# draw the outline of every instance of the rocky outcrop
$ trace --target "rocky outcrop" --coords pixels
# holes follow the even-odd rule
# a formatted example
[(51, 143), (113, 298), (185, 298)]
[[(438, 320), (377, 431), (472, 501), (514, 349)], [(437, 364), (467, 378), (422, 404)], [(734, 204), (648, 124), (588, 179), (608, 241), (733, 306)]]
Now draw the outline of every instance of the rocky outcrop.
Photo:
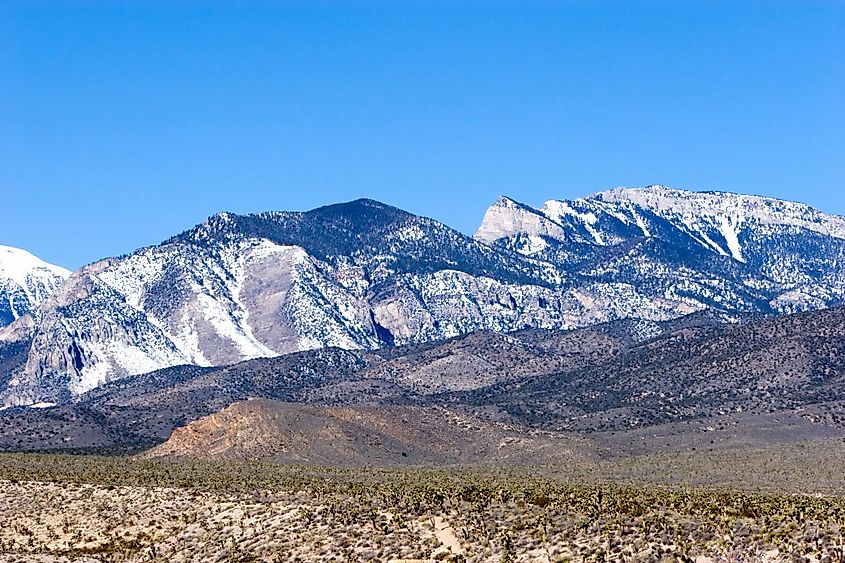
[(481, 224), (475, 233), (474, 238), (487, 243), (491, 243), (502, 238), (520, 234), (536, 237), (549, 237), (563, 241), (565, 237), (563, 226), (550, 220), (541, 213), (536, 210), (503, 196), (498, 199), (486, 212)]

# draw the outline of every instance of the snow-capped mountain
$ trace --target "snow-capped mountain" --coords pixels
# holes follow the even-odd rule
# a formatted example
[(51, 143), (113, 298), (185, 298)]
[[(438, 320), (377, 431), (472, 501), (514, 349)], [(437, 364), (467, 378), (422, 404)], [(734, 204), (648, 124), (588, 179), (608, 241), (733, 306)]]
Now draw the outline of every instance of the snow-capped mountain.
[(0, 327), (10, 324), (15, 320), (28, 313), (43, 302), (71, 274), (68, 270), (48, 263), (24, 250), (8, 246), (0, 245)]
[(658, 186), (634, 189), (621, 188), (574, 200), (549, 200), (539, 210), (502, 197), (488, 211), (474, 238), (561, 267), (567, 271), (603, 281), (626, 280), (648, 293), (669, 297), (687, 294), (716, 307), (779, 312), (783, 313), (824, 307), (843, 302), (845, 292), (845, 218), (824, 213), (803, 204), (762, 197), (714, 192), (690, 192)]
[(222, 213), (161, 244), (92, 264), (77, 271), (31, 315), (26, 315), (0, 333), (0, 403), (20, 404), (69, 399), (110, 380), (179, 364), (215, 365), (321, 347), (370, 348), (439, 339), (484, 329), (503, 332), (532, 327), (555, 329), (573, 328), (621, 318), (667, 320), (710, 307), (729, 314), (745, 311), (769, 313), (828, 306), (843, 301), (844, 220), (798, 204), (729, 194), (692, 193), (655, 187), (638, 190), (616, 190), (573, 201), (551, 201), (538, 210), (503, 197), (490, 208), (473, 239), (434, 221), (367, 199), (297, 213), (279, 212), (245, 215)]

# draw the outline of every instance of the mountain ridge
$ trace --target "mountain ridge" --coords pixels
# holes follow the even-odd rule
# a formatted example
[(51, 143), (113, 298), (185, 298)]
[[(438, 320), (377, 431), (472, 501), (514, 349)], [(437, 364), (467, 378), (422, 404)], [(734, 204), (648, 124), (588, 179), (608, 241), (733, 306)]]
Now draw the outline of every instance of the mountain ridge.
[[(843, 398), (845, 307), (784, 316), (723, 318), (709, 310), (665, 323), (627, 319), (570, 331), (531, 329), (512, 333), (476, 332), (447, 340), (369, 351), (328, 348), (297, 352), (275, 358), (260, 358), (224, 367), (179, 366), (115, 380), (83, 394), (71, 403), (0, 409), (0, 450), (138, 451), (166, 441), (176, 429), (250, 399), (264, 399), (297, 405), (263, 419), (262, 426), (278, 414), (285, 420), (279, 436), (267, 434), (268, 444), (283, 444), (286, 438), (331, 423), (322, 409), (362, 409), (386, 414), (379, 419), (393, 425), (403, 412), (426, 412), (437, 417), (438, 408), (482, 422), (488, 437), (493, 425), (507, 425), (526, 436), (542, 433), (584, 438), (595, 454), (617, 456), (622, 452), (676, 451), (694, 447), (731, 448), (739, 443), (763, 445), (812, 439), (845, 438), (845, 402)], [(242, 455), (261, 457), (263, 452), (248, 445), (263, 435), (251, 430), (241, 412), (205, 425), (219, 447), (235, 435), (249, 438)], [(378, 429), (368, 426), (339, 430), (355, 443)], [(345, 437), (318, 455), (340, 461)], [(472, 443), (439, 422), (435, 421), (437, 435)], [(167, 454), (205, 455), (183, 443)], [(301, 427), (286, 413), (303, 413), (312, 421)], [(313, 440), (304, 441), (306, 448), (322, 447)], [(229, 434), (230, 422), (243, 429)], [(360, 460), (366, 449), (353, 448)]]
[[(777, 314), (829, 307), (845, 301), (845, 241), (839, 235), (845, 236), (845, 218), (824, 214), (805, 205), (751, 196), (684, 191), (654, 186), (643, 189), (612, 190), (576, 200), (551, 200), (539, 210), (502, 196), (489, 208), (475, 236), (470, 238), (439, 222), (366, 198), (301, 212), (219, 213), (163, 242), (123, 256), (101, 260), (77, 270), (45, 300), (30, 320), (18, 320), (0, 334), (0, 366), (4, 366), (0, 403), (11, 404), (65, 401), (108, 381), (182, 363), (210, 366), (328, 346), (350, 349), (370, 349), (443, 339), (480, 330), (567, 329), (624, 318), (665, 321), (708, 308), (731, 314), (746, 312)], [(751, 207), (742, 220), (725, 215), (738, 201), (767, 202), (764, 210)], [(21, 346), (28, 350), (21, 363)]]

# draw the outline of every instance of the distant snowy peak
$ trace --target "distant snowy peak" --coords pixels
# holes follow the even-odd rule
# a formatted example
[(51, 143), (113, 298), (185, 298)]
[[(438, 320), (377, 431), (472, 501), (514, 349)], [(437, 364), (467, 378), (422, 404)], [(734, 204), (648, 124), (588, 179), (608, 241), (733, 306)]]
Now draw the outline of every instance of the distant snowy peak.
[(70, 275), (69, 271), (61, 267), (50, 264), (22, 249), (0, 245), (0, 326), (6, 325), (27, 313), (47, 299)]
[(489, 243), (510, 237), (528, 237), (530, 244), (522, 241), (515, 245), (526, 253), (541, 247), (536, 237), (548, 237), (562, 241), (605, 247), (618, 245), (633, 239), (657, 237), (683, 246), (690, 242), (723, 256), (727, 256), (745, 264), (749, 258), (746, 247), (750, 240), (779, 235), (811, 234), (845, 240), (845, 217), (826, 214), (805, 204), (763, 197), (720, 192), (692, 192), (657, 185), (644, 188), (619, 188), (572, 200), (549, 200), (538, 210), (502, 197), (489, 209), (474, 238)]
[(46, 280), (58, 277), (64, 279), (70, 276), (71, 272), (62, 267), (50, 264), (22, 249), (8, 246), (0, 245), (0, 279), (12, 281), (24, 289), (28, 289), (31, 284), (32, 280)]
[(656, 213), (668, 213), (687, 219), (696, 217), (719, 221), (726, 221), (735, 226), (753, 225), (758, 226), (789, 226), (845, 240), (845, 217), (826, 214), (806, 204), (758, 196), (713, 191), (692, 192), (656, 185), (643, 188), (619, 188), (595, 194), (585, 199), (610, 204), (636, 207)]

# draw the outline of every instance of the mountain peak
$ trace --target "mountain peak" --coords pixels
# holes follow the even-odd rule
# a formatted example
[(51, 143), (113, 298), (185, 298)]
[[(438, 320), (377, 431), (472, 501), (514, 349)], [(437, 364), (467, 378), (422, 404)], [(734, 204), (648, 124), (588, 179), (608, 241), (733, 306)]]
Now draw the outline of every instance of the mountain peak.
[(806, 204), (755, 195), (749, 195), (720, 191), (690, 191), (655, 185), (644, 188), (621, 188), (597, 193), (589, 197), (587, 201), (636, 207), (642, 212), (652, 213), (664, 217), (685, 217), (684, 222), (692, 221), (697, 224), (691, 226), (694, 230), (700, 228), (699, 222), (729, 223), (731, 229), (740, 228), (751, 225), (767, 227), (778, 226), (799, 229), (845, 240), (845, 217), (826, 214)]
[(163, 243), (185, 243), (219, 251), (224, 248), (263, 241), (282, 247), (298, 247), (312, 257), (325, 262), (377, 266), (373, 273), (378, 280), (400, 273), (431, 271), (447, 268), (491, 275), (499, 271), (506, 279), (521, 280), (527, 275), (536, 281), (545, 280), (545, 274), (540, 274), (535, 266), (522, 267), (500, 252), (485, 246), (435, 220), (413, 214), (376, 200), (361, 198), (352, 201), (324, 206), (305, 212), (269, 212), (246, 215), (223, 214), (212, 217), (196, 227)]
[(25, 276), (44, 271), (67, 278), (71, 272), (62, 267), (51, 264), (37, 257), (25, 250), (18, 248), (4, 245), (0, 245), (0, 278), (9, 278), (22, 285), (25, 283)]
[(6, 325), (29, 312), (46, 299), (71, 273), (66, 269), (46, 262), (25, 250), (0, 244), (0, 326)]
[(361, 221), (368, 224), (373, 222), (386, 223), (405, 220), (416, 216), (403, 210), (376, 200), (365, 198), (361, 198), (351, 201), (323, 206), (303, 213), (303, 218), (321, 221), (345, 220), (354, 222)]
[(527, 207), (526, 205), (522, 204), (511, 198), (503, 195), (502, 195), (497, 198), (493, 204), (493, 207), (501, 207), (513, 209), (522, 209)]
[(543, 236), (550, 236), (556, 238), (562, 238), (564, 234), (560, 226), (549, 220), (539, 211), (505, 196), (500, 196), (486, 212), (481, 224), (474, 234), (475, 239), (489, 244), (501, 238), (521, 233), (536, 237)]

